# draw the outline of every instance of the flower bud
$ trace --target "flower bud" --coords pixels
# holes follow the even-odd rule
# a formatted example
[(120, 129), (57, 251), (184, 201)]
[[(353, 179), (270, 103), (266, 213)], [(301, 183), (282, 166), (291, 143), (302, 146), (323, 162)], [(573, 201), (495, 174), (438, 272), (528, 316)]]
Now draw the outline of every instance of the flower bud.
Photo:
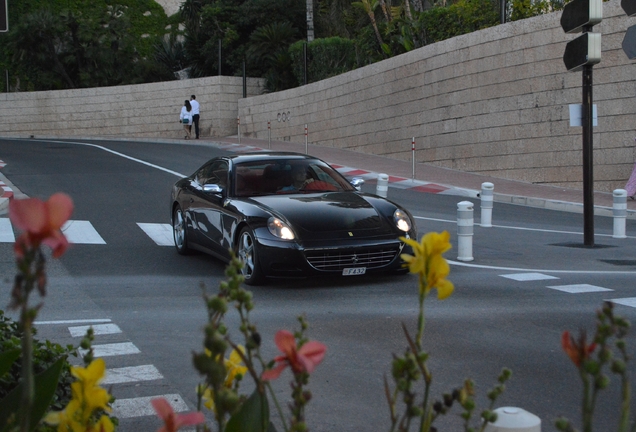
[(595, 386), (599, 389), (603, 389), (607, 388), (610, 382), (609, 377), (603, 374), (600, 374), (595, 381)]
[(222, 314), (226, 313), (228, 308), (227, 303), (224, 299), (217, 296), (214, 296), (208, 300), (208, 308), (214, 311)]
[(617, 374), (621, 374), (625, 373), (626, 369), (626, 365), (625, 364), (622, 360), (618, 359), (612, 363), (611, 371)]

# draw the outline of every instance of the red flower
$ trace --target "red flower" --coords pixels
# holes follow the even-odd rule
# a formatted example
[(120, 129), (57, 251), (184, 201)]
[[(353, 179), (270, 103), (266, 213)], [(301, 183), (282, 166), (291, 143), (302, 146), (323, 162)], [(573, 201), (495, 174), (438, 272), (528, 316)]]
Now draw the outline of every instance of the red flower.
[(194, 412), (186, 414), (176, 414), (171, 406), (164, 397), (151, 400), (153, 407), (157, 413), (158, 417), (164, 421), (164, 426), (159, 429), (158, 432), (177, 432), (182, 426), (196, 425), (204, 422), (206, 420), (202, 412)]
[(73, 210), (73, 202), (67, 194), (57, 193), (50, 197), (48, 201), (44, 202), (36, 198), (18, 200), (14, 199), (10, 201), (9, 214), (11, 222), (24, 231), (17, 240), (14, 247), (14, 251), (18, 257), (23, 257), (27, 248), (38, 248), (42, 243), (52, 247), (54, 257), (60, 257), (66, 250), (68, 246), (68, 241), (61, 231), (61, 227), (69, 218)]
[(587, 346), (585, 332), (581, 332), (578, 344), (569, 333), (568, 331), (564, 331), (562, 335), (562, 339), (561, 341), (563, 349), (577, 367), (580, 367), (583, 360), (587, 359), (596, 347), (596, 343), (593, 343)]
[(319, 363), (323, 360), (326, 350), (326, 346), (319, 342), (315, 341), (309, 341), (297, 349), (295, 338), (292, 333), (284, 330), (279, 330), (275, 336), (275, 343), (283, 355), (275, 358), (277, 365), (274, 369), (266, 370), (262, 375), (262, 379), (266, 381), (276, 379), (287, 366), (291, 367), (294, 373), (306, 372), (311, 373)]

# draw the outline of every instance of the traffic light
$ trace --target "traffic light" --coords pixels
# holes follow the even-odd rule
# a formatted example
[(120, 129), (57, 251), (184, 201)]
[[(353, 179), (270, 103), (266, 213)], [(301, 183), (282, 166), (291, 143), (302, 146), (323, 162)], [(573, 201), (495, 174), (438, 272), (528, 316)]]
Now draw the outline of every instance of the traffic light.
[(563, 58), (564, 63), (568, 71), (575, 72), (581, 70), (584, 66), (598, 64), (601, 60), (601, 34), (599, 33), (586, 32), (581, 35), (567, 44)]
[(0, 32), (7, 32), (9, 27), (8, 24), (8, 8), (7, 1), (9, 0), (0, 0)]
[[(581, 31), (584, 26), (592, 26), (602, 21), (602, 0), (574, 0), (565, 5), (560, 22), (563, 29), (566, 33), (577, 33)], [(635, 0), (627, 0), (632, 2)]]

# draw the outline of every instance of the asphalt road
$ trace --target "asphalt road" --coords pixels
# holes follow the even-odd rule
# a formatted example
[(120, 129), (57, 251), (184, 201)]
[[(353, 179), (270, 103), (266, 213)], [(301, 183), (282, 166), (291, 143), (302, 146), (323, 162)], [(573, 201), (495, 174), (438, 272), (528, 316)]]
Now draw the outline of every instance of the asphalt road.
[[(79, 343), (68, 327), (104, 323), (117, 326), (122, 332), (98, 335), (94, 344), (136, 348), (133, 354), (105, 356), (108, 369), (143, 366), (154, 378), (113, 384), (111, 391), (120, 402), (167, 394), (192, 410), (196, 404), (195, 388), (200, 379), (191, 365), (191, 351), (201, 349), (206, 315), (201, 296), (201, 281), (211, 293), (223, 278), (224, 264), (206, 255), (179, 256), (173, 247), (157, 245), (137, 224), (169, 224), (169, 190), (180, 174), (187, 175), (221, 151), (213, 146), (95, 141), (93, 146), (34, 140), (0, 140), (0, 159), (7, 163), (2, 172), (15, 188), (27, 196), (45, 198), (60, 190), (70, 194), (76, 205), (72, 220), (89, 222), (103, 242), (75, 245), (59, 260), (49, 260), (49, 293), (38, 324), (40, 337), (63, 343)], [(503, 366), (513, 369), (513, 377), (496, 406), (519, 406), (541, 417), (544, 431), (552, 431), (554, 418), (564, 414), (579, 423), (581, 385), (577, 372), (559, 346), (562, 330), (593, 329), (594, 313), (604, 300), (635, 298), (636, 252), (634, 237), (613, 240), (611, 218), (596, 218), (596, 248), (582, 248), (582, 215), (499, 204), (493, 210), (493, 228), (475, 227), (473, 263), (457, 262), (456, 214), (459, 197), (390, 189), (388, 197), (407, 206), (417, 219), (419, 233), (448, 230), (454, 247), (446, 256), (452, 263), (450, 278), (457, 289), (449, 299), (439, 302), (433, 295), (427, 299), (424, 345), (430, 354), (429, 366), (433, 373), (433, 395), (438, 396), (461, 385), (469, 376), (475, 381), (481, 408), (486, 405), (485, 395)], [(304, 313), (310, 325), (309, 336), (328, 345), (327, 357), (312, 376), (310, 387), (314, 395), (306, 413), (311, 431), (380, 431), (389, 429), (389, 416), (383, 390), (383, 377), (390, 374), (392, 353), (401, 353), (406, 345), (400, 324), (405, 323), (414, 333), (417, 315), (417, 289), (414, 275), (278, 281), (252, 289), (257, 307), (252, 316), (264, 338), (264, 355), (277, 355), (272, 336), (279, 329), (297, 329), (296, 317)], [(601, 397), (597, 411), (597, 430), (609, 430), (615, 427), (619, 405), (617, 379)], [(7, 305), (14, 265), (11, 243), (0, 243), (0, 305)], [(159, 423), (153, 416), (122, 416), (120, 431), (154, 430)], [(289, 397), (286, 374), (275, 384), (283, 406)], [(456, 414), (441, 420), (439, 430), (460, 430)], [(617, 302), (616, 312), (634, 322), (636, 309)], [(627, 220), (627, 235), (635, 233), (634, 221)], [(631, 354), (636, 345), (632, 334), (628, 339)]]

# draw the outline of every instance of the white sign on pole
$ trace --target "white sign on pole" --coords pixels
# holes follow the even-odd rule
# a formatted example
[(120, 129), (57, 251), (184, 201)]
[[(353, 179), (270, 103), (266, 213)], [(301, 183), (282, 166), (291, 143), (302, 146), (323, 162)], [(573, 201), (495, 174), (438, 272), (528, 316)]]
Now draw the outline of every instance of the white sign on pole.
[[(582, 112), (583, 108), (582, 104), (570, 104), (569, 107), (570, 123), (570, 127), (582, 127), (583, 117)], [(593, 103), (593, 117), (592, 121), (594, 127), (598, 126), (598, 122), (597, 105)]]

